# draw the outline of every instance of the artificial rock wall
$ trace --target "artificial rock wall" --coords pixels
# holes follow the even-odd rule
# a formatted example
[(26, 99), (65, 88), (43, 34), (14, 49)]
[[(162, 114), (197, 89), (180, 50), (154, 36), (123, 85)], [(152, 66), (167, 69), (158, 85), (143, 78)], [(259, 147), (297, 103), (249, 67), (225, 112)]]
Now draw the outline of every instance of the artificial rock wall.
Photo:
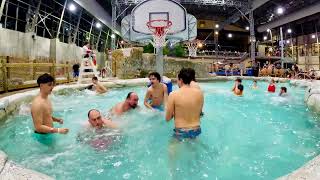
[[(120, 49), (113, 51), (112, 56), (112, 63), (113, 75), (119, 78), (133, 78), (140, 77), (142, 78), (147, 76), (150, 72), (155, 71), (155, 55), (151, 54), (143, 53), (143, 48), (131, 48), (129, 49)], [(196, 77), (201, 78), (208, 77), (209, 73), (208, 69), (209, 63), (201, 62), (197, 62), (190, 60), (181, 60), (177, 58), (169, 57), (164, 57), (164, 75), (170, 78), (175, 78), (180, 70), (180, 69), (184, 67), (186, 68), (190, 67), (195, 69), (196, 73)]]

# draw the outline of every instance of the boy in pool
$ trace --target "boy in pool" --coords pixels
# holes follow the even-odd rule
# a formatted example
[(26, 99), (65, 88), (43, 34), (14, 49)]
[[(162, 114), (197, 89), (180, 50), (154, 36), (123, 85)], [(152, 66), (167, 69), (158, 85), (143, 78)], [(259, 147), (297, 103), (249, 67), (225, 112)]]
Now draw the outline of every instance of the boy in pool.
[[(201, 134), (200, 121), (200, 114), (202, 110), (203, 106), (204, 98), (202, 91), (199, 89), (190, 87), (190, 83), (192, 79), (190, 73), (191, 72), (184, 68), (178, 73), (178, 82), (179, 89), (170, 93), (168, 100), (166, 112), (166, 120), (167, 122), (174, 118), (175, 127), (173, 136), (180, 140), (181, 139), (188, 138), (192, 139), (196, 137)], [(185, 98), (187, 97), (193, 97), (191, 98)]]
[(274, 79), (272, 79), (268, 87), (268, 92), (273, 93), (275, 92), (276, 88), (276, 87)]
[(151, 83), (151, 86), (149, 87), (145, 96), (144, 103), (145, 106), (150, 109), (156, 109), (162, 111), (163, 111), (166, 105), (167, 100), (168, 96), (168, 92), (167, 87), (164, 83), (161, 83), (161, 78), (160, 74), (156, 72), (153, 72), (149, 74), (149, 78)]
[(257, 80), (254, 80), (253, 82), (252, 89), (258, 89), (257, 82)]
[(36, 96), (32, 102), (31, 111), (34, 126), (35, 130), (34, 132), (38, 134), (42, 134), (57, 133), (64, 134), (68, 133), (69, 129), (65, 128), (54, 128), (53, 126), (53, 122), (57, 122), (61, 124), (63, 124), (63, 120), (52, 116), (52, 107), (50, 99), (48, 97), (51, 93), (54, 87), (55, 82), (54, 78), (50, 75), (46, 73), (42, 75), (37, 79), (37, 82), (40, 88), (40, 93)]
[(232, 90), (233, 91), (235, 95), (240, 96), (244, 95), (243, 94), (244, 87), (243, 86), (241, 83), (242, 83), (242, 80), (240, 79), (236, 79), (235, 82), (234, 86)]
[(285, 87), (281, 87), (281, 89), (279, 95), (279, 96), (284, 97), (288, 96), (287, 92), (287, 88)]
[(104, 86), (100, 84), (97, 77), (92, 77), (92, 85), (91, 85), (87, 88), (89, 89), (96, 92), (96, 93), (101, 94), (107, 92), (107, 90)]

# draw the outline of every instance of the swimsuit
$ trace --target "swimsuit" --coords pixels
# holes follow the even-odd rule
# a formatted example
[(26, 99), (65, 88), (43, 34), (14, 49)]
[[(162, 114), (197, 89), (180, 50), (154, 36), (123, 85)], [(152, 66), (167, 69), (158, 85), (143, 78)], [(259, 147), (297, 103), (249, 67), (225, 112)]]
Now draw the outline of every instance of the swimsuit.
[(42, 133), (35, 131), (34, 132), (32, 135), (33, 138), (42, 144), (47, 145), (52, 145), (54, 141), (54, 137), (53, 134), (49, 133)]
[(152, 108), (160, 111), (164, 111), (164, 106), (162, 104), (157, 106), (152, 106)]
[(200, 125), (198, 128), (194, 129), (177, 128), (173, 129), (174, 132), (173, 137), (178, 138), (176, 139), (181, 140), (187, 138), (193, 139), (197, 137), (197, 136), (201, 134), (201, 130)]

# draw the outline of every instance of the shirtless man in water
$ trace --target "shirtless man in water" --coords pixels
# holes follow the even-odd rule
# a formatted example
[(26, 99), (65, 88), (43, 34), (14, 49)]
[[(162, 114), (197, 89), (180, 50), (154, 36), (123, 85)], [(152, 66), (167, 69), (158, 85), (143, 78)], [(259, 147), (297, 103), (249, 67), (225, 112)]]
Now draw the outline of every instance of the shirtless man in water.
[(117, 128), (117, 125), (109, 119), (104, 118), (99, 111), (95, 109), (90, 109), (88, 113), (88, 122), (91, 128), (92, 127), (98, 129), (100, 129), (104, 127), (115, 128)]
[(145, 106), (150, 109), (157, 109), (161, 111), (163, 111), (166, 105), (167, 100), (168, 96), (167, 86), (165, 84), (161, 83), (161, 77), (159, 73), (155, 72), (149, 74), (149, 78), (151, 82), (151, 86), (149, 87), (145, 96), (144, 103)]
[(137, 107), (138, 107), (138, 102), (139, 98), (137, 94), (133, 92), (129, 92), (127, 96), (125, 101), (119, 103), (111, 109), (111, 113), (115, 115), (121, 115), (126, 112)]
[(174, 131), (174, 135), (177, 139), (190, 138), (194, 138), (201, 134), (200, 121), (200, 113), (201, 113), (204, 101), (204, 97), (202, 92), (200, 89), (191, 87), (189, 83), (193, 80), (189, 70), (182, 68), (178, 75), (178, 82), (179, 89), (173, 92), (169, 95), (168, 100), (166, 112), (166, 121), (170, 121), (173, 117), (174, 119), (175, 127)]
[(42, 75), (37, 79), (37, 82), (40, 88), (40, 93), (36, 96), (32, 102), (31, 112), (35, 130), (35, 133), (41, 134), (56, 133), (64, 134), (68, 133), (69, 130), (66, 128), (54, 128), (53, 126), (53, 122), (57, 122), (61, 124), (63, 124), (63, 120), (52, 116), (52, 107), (50, 99), (48, 97), (51, 93), (54, 87), (54, 78), (48, 74), (47, 73)]
[(191, 80), (192, 79), (190, 83), (190, 85), (191, 87), (201, 89), (199, 85), (196, 81), (195, 76), (195, 70), (191, 68), (187, 68), (187, 69), (189, 72), (191, 76)]
[(92, 87), (92, 91), (93, 89), (96, 93), (101, 94), (107, 92), (107, 89), (101, 84), (99, 82), (97, 77), (92, 77), (92, 84), (93, 82)]

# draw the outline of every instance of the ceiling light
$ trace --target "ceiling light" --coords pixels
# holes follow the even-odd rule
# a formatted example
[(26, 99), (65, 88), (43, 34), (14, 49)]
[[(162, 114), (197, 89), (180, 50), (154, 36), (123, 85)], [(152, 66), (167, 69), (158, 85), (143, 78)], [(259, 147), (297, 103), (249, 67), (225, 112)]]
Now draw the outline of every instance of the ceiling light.
[(270, 29), (267, 29), (267, 32), (270, 32)]
[(74, 11), (76, 10), (76, 6), (72, 3), (70, 5), (69, 3), (68, 9), (73, 12)]
[(101, 28), (102, 25), (98, 22), (97, 21), (96, 26), (97, 28)]
[(219, 24), (217, 24), (216, 23), (215, 28), (219, 28)]
[(267, 40), (267, 36), (265, 36), (264, 35), (263, 40)]
[(247, 27), (244, 29), (249, 30), (250, 29), (249, 26), (245, 26)]
[(218, 35), (220, 33), (217, 31), (215, 31), (215, 35)]
[(230, 32), (228, 35), (228, 38), (232, 38), (233, 36)]
[(115, 34), (112, 34), (111, 37), (112, 38), (114, 39), (115, 38)]
[(277, 10), (277, 14), (281, 15), (282, 13), (283, 15), (284, 9), (282, 7), (278, 7)]
[(289, 44), (290, 42), (290, 40), (287, 40), (286, 43)]
[(317, 38), (315, 37), (317, 36), (313, 34), (311, 37), (313, 39)]
[(292, 29), (288, 28), (290, 29), (287, 29), (288, 34), (289, 33), (292, 33)]

